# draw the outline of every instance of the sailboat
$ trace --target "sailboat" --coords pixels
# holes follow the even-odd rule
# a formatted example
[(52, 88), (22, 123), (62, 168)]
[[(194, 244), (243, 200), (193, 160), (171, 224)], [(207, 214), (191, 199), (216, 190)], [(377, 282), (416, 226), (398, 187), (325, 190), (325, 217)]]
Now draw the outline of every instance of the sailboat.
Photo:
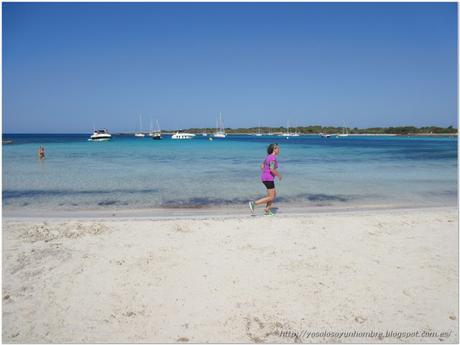
[(151, 117), (150, 122), (150, 129), (148, 135), (148, 136), (152, 137), (154, 136), (153, 127), (153, 122)]
[(213, 138), (226, 138), (226, 135), (223, 122), (221, 113), (220, 112), (220, 116), (217, 122), (216, 127), (216, 131), (213, 136), (215, 137)]
[(153, 140), (160, 140), (162, 139), (161, 135), (161, 131), (158, 120), (156, 120), (156, 125), (155, 130), (151, 133), (153, 134), (152, 137)]
[(283, 136), (287, 138), (285, 139), (290, 139), (288, 138), (295, 135), (291, 133), (290, 134), (289, 127), (290, 129), (289, 125), (289, 121), (287, 121), (287, 132), (281, 134), (281, 136)]
[(337, 134), (336, 136), (337, 138), (342, 137), (347, 137), (349, 136), (348, 129), (346, 126), (346, 125), (344, 122), (344, 126), (342, 130), (342, 134)]
[(262, 136), (260, 127), (260, 123), (259, 121), (258, 132), (254, 135), (257, 136)]
[(138, 137), (142, 138), (146, 136), (144, 135), (146, 134), (142, 133), (142, 115), (140, 115), (139, 120), (139, 132), (137, 132), (133, 135), (136, 137)]
[(291, 134), (291, 136), (296, 137), (300, 136), (300, 133), (299, 135), (298, 130), (296, 126), (295, 127), (295, 132)]

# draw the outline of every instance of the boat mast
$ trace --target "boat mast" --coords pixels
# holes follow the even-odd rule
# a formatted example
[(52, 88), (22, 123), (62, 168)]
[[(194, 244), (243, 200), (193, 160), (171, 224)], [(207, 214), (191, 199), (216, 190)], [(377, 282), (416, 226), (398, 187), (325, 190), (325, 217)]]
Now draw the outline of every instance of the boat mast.
[(220, 113), (220, 131), (223, 132), (224, 132), (223, 127), (223, 122), (221, 112)]

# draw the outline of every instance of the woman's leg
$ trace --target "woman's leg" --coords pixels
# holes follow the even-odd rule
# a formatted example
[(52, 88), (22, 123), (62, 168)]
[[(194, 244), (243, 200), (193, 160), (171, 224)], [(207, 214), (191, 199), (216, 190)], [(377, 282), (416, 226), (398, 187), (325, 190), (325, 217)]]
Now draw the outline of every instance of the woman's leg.
[(258, 205), (267, 203), (271, 201), (272, 201), (273, 195), (273, 193), (274, 189), (267, 189), (267, 196), (265, 197), (255, 201), (255, 205)]
[(265, 213), (266, 212), (268, 212), (272, 206), (274, 199), (275, 201), (276, 195), (276, 189), (271, 189), (268, 191), (272, 191), (272, 199), (266, 203)]

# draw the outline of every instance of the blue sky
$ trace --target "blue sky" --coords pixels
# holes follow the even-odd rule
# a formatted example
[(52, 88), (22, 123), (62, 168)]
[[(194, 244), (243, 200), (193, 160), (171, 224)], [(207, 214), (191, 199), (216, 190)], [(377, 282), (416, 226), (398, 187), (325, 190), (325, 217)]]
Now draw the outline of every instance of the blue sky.
[(3, 133), (89, 133), (94, 125), (109, 128), (111, 132), (136, 130), (142, 114), (144, 129), (148, 129), (151, 119), (158, 119), (163, 129), (215, 126), (216, 118), (221, 111), (228, 127), (270, 126), (293, 125), (342, 125), (344, 121), (351, 127), (414, 125), (457, 126), (457, 3), (127, 3), (3, 3)]

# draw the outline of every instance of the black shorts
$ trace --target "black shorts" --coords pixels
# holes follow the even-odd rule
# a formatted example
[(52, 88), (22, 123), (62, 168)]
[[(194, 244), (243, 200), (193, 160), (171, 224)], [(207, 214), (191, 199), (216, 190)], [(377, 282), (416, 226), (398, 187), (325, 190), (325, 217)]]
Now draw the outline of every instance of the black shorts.
[(268, 190), (269, 189), (274, 189), (275, 187), (274, 181), (262, 181), (262, 182)]

